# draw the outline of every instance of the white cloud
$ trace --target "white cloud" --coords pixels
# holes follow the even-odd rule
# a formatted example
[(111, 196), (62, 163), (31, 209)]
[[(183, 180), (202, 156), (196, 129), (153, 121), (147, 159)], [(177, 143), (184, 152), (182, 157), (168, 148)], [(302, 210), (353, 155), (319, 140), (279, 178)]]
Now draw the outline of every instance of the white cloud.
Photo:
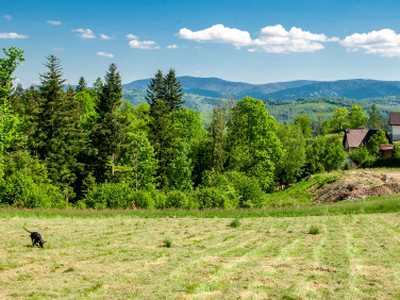
[(114, 55), (112, 53), (102, 52), (97, 52), (96, 55), (104, 57), (113, 58), (114, 58)]
[(225, 43), (232, 44), (238, 47), (247, 45), (251, 44), (251, 39), (250, 34), (246, 31), (242, 31), (238, 29), (225, 27), (223, 24), (218, 24), (204, 30), (196, 31), (192, 31), (186, 28), (181, 28), (177, 36), (183, 39), (193, 40), (199, 42), (204, 42)]
[(168, 44), (167, 49), (178, 49), (178, 46), (175, 44), (171, 45), (169, 45)]
[(237, 29), (228, 28), (223, 25), (219, 24), (203, 30), (195, 32), (185, 28), (181, 29), (177, 35), (181, 38), (202, 42), (227, 43), (239, 48), (244, 47), (252, 47), (247, 50), (251, 52), (260, 51), (275, 53), (309, 52), (313, 52), (324, 48), (322, 42), (328, 42), (339, 41), (337, 37), (329, 38), (323, 34), (317, 34), (302, 30), (301, 28), (293, 27), (288, 31), (281, 25), (269, 26), (262, 28), (258, 38), (252, 39), (248, 32)]
[(101, 34), (100, 37), (102, 40), (111, 40), (111, 37), (107, 35), (103, 34)]
[(344, 47), (349, 51), (355, 51), (364, 50), (368, 54), (375, 54), (386, 57), (400, 57), (400, 34), (398, 34), (394, 31), (390, 29), (381, 29), (383, 30), (368, 32), (370, 33), (356, 33), (351, 35), (340, 41), (340, 45)]
[(131, 39), (138, 39), (138, 37), (137, 36), (132, 34), (128, 34), (127, 36), (126, 34), (126, 38)]
[(72, 29), (72, 32), (76, 32), (78, 36), (84, 39), (92, 39), (97, 38), (91, 29), (84, 29), (78, 28), (80, 29)]
[(12, 20), (12, 16), (10, 15), (6, 15), (8, 14), (4, 15), (1, 17), (7, 20)]
[(53, 25), (58, 26), (62, 24), (62, 22), (60, 21), (48, 20), (47, 23)]
[(156, 49), (160, 49), (160, 48), (156, 43), (155, 41), (140, 41), (137, 36), (130, 34), (129, 33), (126, 37), (132, 41), (129, 42), (129, 46), (132, 48), (137, 49), (151, 50)]
[(0, 33), (0, 39), (24, 39), (29, 37), (26, 35), (18, 34), (13, 32), (11, 33)]
[(64, 51), (64, 48), (58, 47), (54, 47), (54, 50), (57, 51)]

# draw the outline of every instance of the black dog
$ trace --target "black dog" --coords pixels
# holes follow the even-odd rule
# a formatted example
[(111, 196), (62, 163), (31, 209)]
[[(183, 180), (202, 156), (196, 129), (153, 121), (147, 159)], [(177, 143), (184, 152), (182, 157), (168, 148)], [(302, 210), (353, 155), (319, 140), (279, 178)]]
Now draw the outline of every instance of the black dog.
[(30, 235), (32, 242), (32, 247), (36, 246), (43, 248), (43, 246), (46, 241), (44, 241), (40, 233), (36, 232), (32, 232), (27, 229), (24, 227), (23, 227), (26, 231), (30, 233)]

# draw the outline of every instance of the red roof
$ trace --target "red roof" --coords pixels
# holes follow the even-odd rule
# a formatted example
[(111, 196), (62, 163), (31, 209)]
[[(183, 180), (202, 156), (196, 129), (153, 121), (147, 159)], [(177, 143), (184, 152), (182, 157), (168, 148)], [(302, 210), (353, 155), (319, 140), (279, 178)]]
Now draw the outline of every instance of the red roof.
[(392, 144), (380, 144), (379, 147), (381, 150), (392, 150), (394, 149), (394, 145)]
[(352, 129), (346, 131), (345, 135), (347, 138), (349, 148), (355, 148), (360, 147), (361, 144), (365, 138), (368, 133), (369, 130), (367, 129)]
[(400, 125), (400, 112), (391, 112), (389, 116), (389, 125)]

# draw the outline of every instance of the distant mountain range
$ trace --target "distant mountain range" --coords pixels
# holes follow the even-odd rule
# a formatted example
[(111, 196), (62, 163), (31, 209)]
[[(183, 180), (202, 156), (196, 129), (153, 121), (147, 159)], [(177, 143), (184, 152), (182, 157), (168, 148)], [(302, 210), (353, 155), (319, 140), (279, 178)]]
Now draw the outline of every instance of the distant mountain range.
[[(240, 82), (233, 82), (227, 81), (217, 78), (202, 78), (187, 76), (177, 77), (180, 80), (184, 93), (214, 98), (228, 98), (232, 96), (235, 99), (240, 99), (247, 96), (263, 100), (267, 99), (282, 100), (289, 100), (301, 98), (326, 97), (344, 97), (357, 100), (379, 97), (393, 96), (400, 95), (400, 81), (384, 81), (359, 79), (332, 81), (331, 82), (303, 80), (263, 84), (252, 84)], [(139, 80), (123, 85), (123, 88), (127, 90), (146, 90), (151, 79)]]

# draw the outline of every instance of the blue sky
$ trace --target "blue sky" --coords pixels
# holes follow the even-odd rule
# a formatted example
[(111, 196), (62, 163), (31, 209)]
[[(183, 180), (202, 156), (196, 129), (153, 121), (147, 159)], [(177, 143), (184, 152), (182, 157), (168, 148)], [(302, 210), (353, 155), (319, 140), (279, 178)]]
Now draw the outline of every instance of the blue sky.
[(227, 1), (193, 0), (169, 1), (98, 1), (33, 1), (3, 1), (0, 11), (0, 48), (16, 46), (24, 50), (26, 60), (17, 72), (18, 80), (26, 87), (33, 83), (38, 83), (39, 74), (46, 71), (43, 65), (48, 54), (55, 54), (61, 59), (64, 76), (70, 84), (77, 84), (79, 77), (84, 76), (90, 86), (97, 77), (104, 77), (110, 63), (116, 62), (124, 84), (139, 79), (152, 77), (158, 69), (166, 71), (171, 67), (175, 69), (178, 76), (185, 75), (204, 77), (217, 77), (227, 80), (254, 83), (265, 83), (303, 79), (318, 80), (333, 80), (359, 78), (386, 80), (400, 80), (400, 1), (338, 0), (303, 1), (295, 0), (254, 1), (234, 0)]

